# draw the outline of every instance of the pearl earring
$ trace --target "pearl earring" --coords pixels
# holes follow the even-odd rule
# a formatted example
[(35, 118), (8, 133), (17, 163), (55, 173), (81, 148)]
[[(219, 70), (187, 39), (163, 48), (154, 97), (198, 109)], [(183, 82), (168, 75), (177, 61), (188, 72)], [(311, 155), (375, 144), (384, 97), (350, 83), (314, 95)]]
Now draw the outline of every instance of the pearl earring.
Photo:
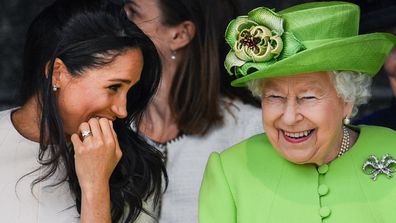
[(52, 90), (55, 92), (57, 91), (58, 87), (54, 85), (53, 86)]
[(171, 55), (171, 59), (174, 60), (176, 59), (176, 52), (174, 51), (172, 51)]
[(343, 120), (343, 124), (345, 125), (349, 125), (351, 121), (348, 117), (345, 117)]

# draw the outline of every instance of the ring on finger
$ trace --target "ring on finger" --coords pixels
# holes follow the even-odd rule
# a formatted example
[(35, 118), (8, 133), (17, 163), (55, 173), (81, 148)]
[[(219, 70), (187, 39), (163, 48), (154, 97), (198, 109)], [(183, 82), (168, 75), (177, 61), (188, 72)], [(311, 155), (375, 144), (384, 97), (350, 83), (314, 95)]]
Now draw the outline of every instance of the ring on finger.
[(84, 129), (83, 131), (82, 129), (81, 135), (83, 139), (88, 138), (86, 137), (92, 136), (92, 132), (88, 129)]

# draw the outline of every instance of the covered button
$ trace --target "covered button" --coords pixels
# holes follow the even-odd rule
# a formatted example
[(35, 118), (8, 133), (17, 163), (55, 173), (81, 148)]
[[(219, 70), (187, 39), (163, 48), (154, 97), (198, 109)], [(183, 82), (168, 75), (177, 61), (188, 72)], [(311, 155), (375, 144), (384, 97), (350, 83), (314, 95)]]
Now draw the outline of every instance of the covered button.
[(331, 212), (330, 208), (326, 207), (322, 207), (321, 209), (320, 207), (319, 213), (322, 218), (324, 218), (328, 217), (331, 213)]
[(327, 185), (323, 184), (321, 184), (318, 188), (318, 192), (320, 196), (324, 196), (324, 195), (328, 194), (329, 190), (329, 187)]
[(322, 164), (324, 165), (319, 166), (318, 169), (317, 169), (320, 174), (324, 174), (328, 172), (329, 166), (326, 164)]

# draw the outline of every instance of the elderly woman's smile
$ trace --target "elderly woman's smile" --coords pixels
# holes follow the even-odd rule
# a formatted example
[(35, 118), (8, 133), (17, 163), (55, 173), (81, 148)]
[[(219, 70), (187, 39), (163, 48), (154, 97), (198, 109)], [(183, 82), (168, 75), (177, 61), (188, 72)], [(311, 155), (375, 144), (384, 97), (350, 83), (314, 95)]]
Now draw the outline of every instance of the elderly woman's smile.
[(325, 72), (319, 72), (293, 76), (270, 78), (264, 79), (262, 83), (262, 93), (263, 125), (271, 142), (282, 156), (288, 160), (295, 163), (313, 163), (320, 164), (328, 162), (336, 156), (339, 150), (342, 138), (341, 129), (339, 123), (351, 112), (352, 106), (343, 102), (342, 98), (338, 96), (333, 84), (332, 78)]
[(298, 132), (289, 132), (285, 130), (282, 130), (282, 132), (286, 140), (291, 143), (300, 143), (308, 139), (311, 134), (314, 130), (312, 128), (311, 130), (307, 130)]

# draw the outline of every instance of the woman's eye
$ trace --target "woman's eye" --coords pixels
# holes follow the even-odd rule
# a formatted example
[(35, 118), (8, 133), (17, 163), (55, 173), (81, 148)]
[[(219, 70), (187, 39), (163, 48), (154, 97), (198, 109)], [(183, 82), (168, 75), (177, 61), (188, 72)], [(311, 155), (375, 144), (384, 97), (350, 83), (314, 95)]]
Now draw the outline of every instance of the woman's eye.
[(283, 97), (279, 95), (270, 95), (267, 97), (271, 98), (276, 99), (283, 99)]
[(297, 100), (300, 101), (314, 101), (318, 98), (314, 96), (304, 96), (302, 97), (298, 97)]
[(116, 84), (118, 85), (113, 85), (109, 86), (109, 89), (114, 92), (117, 92), (121, 86), (122, 85)]
[(266, 98), (265, 99), (271, 102), (275, 102), (282, 101), (286, 98), (285, 97), (280, 95), (268, 95), (264, 97)]
[(124, 7), (125, 13), (126, 11), (127, 16), (129, 19), (133, 19), (137, 14), (136, 10), (131, 6), (130, 7), (127, 3)]

